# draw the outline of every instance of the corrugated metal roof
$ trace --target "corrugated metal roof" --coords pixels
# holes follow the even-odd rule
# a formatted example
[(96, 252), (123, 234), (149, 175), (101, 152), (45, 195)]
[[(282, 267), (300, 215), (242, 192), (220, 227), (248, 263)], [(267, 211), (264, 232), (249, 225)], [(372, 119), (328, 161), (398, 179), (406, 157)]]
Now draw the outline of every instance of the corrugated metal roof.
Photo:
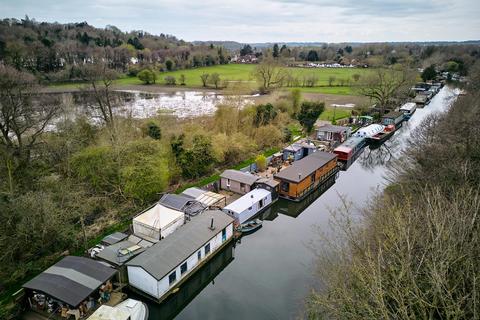
[(233, 212), (240, 213), (251, 207), (256, 203), (270, 194), (270, 191), (261, 188), (257, 188), (249, 192), (230, 204), (223, 209), (228, 210)]
[[(125, 264), (128, 266), (137, 266), (142, 268), (158, 280), (162, 279), (191, 255), (199, 249), (223, 229), (233, 222), (233, 218), (219, 210), (209, 210), (195, 217), (189, 222), (176, 230), (173, 234), (160, 241), (147, 250), (130, 261)], [(214, 230), (209, 229), (212, 217), (214, 220)]]
[(254, 175), (237, 170), (229, 169), (230, 170), (225, 170), (220, 176), (220, 177), (229, 179), (250, 185), (251, 185), (256, 181), (260, 178), (259, 177)]
[(40, 291), (49, 295), (74, 307), (78, 305), (101, 286), (105, 282), (112, 277), (116, 273), (115, 269), (108, 267), (97, 261), (82, 257), (68, 256), (23, 285), (24, 288)]
[(274, 175), (274, 177), (287, 180), (294, 182), (299, 182), (301, 181), (313, 173), (318, 169), (322, 167), (332, 160), (336, 158), (336, 154), (319, 151), (317, 151), (300, 160), (296, 161), (289, 167), (285, 169)]

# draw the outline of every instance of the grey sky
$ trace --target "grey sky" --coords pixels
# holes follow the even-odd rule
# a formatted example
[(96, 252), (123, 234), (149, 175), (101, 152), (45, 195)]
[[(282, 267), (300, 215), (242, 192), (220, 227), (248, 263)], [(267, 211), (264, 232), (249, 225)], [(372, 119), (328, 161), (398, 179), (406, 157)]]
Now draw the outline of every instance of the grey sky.
[(189, 0), (25, 0), (0, 0), (0, 12), (2, 17), (23, 18), (26, 14), (38, 21), (78, 22), (85, 21), (98, 27), (104, 27), (109, 24), (114, 25), (123, 30), (144, 30), (154, 34), (167, 33), (189, 41), (196, 40), (230, 40), (242, 42), (268, 42), (313, 41), (317, 42), (386, 41), (475, 40), (480, 38), (480, 0), (316, 0)]

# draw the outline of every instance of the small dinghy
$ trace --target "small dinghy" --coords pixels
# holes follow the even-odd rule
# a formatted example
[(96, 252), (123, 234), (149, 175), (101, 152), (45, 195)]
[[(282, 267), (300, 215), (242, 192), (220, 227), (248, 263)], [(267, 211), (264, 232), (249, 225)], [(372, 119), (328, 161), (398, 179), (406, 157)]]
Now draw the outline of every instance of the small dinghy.
[(241, 232), (242, 234), (251, 233), (255, 231), (261, 227), (262, 226), (262, 222), (260, 219), (256, 219), (244, 223), (237, 227), (237, 231)]

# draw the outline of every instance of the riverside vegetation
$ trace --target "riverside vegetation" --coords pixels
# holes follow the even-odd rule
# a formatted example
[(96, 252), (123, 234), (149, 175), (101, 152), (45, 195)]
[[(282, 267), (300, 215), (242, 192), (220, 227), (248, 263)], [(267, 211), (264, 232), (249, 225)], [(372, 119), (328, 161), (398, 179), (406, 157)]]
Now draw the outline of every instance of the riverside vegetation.
[(410, 148), (390, 169), (390, 185), (364, 210), (361, 221), (356, 220), (346, 198), (344, 208), (338, 212), (335, 224), (336, 239), (325, 237), (318, 247), (320, 289), (313, 292), (307, 302), (309, 319), (479, 319), (480, 271), (478, 263), (480, 255), (480, 196), (479, 192), (480, 176), (480, 128), (478, 121), (480, 114), (480, 67), (477, 63), (467, 95), (458, 99), (447, 113), (429, 117), (413, 136)]

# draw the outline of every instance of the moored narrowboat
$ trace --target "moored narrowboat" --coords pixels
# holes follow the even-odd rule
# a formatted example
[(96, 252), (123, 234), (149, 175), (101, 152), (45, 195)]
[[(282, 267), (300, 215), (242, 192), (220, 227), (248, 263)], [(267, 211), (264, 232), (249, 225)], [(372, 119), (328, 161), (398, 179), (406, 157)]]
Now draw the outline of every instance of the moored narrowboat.
[(385, 126), (392, 124), (396, 127), (394, 128), (399, 128), (402, 124), (405, 119), (404, 118), (404, 113), (399, 111), (392, 111), (387, 114), (385, 114), (382, 118), (382, 124)]
[(396, 129), (394, 125), (390, 124), (385, 127), (384, 130), (371, 137), (367, 138), (367, 142), (371, 144), (379, 144), (384, 142), (388, 139), (395, 133)]
[(401, 106), (399, 110), (401, 112), (404, 114), (404, 119), (408, 121), (416, 110), (416, 103), (412, 102), (408, 102)]
[(366, 138), (371, 137), (376, 134), (382, 131), (383, 131), (384, 128), (385, 127), (379, 124), (372, 124), (365, 127), (361, 128), (355, 132), (353, 136), (355, 137)]
[(360, 154), (364, 147), (366, 143), (365, 138), (361, 137), (352, 137), (336, 148), (332, 151), (337, 155), (339, 161), (342, 165), (342, 170), (346, 170), (356, 159)]

